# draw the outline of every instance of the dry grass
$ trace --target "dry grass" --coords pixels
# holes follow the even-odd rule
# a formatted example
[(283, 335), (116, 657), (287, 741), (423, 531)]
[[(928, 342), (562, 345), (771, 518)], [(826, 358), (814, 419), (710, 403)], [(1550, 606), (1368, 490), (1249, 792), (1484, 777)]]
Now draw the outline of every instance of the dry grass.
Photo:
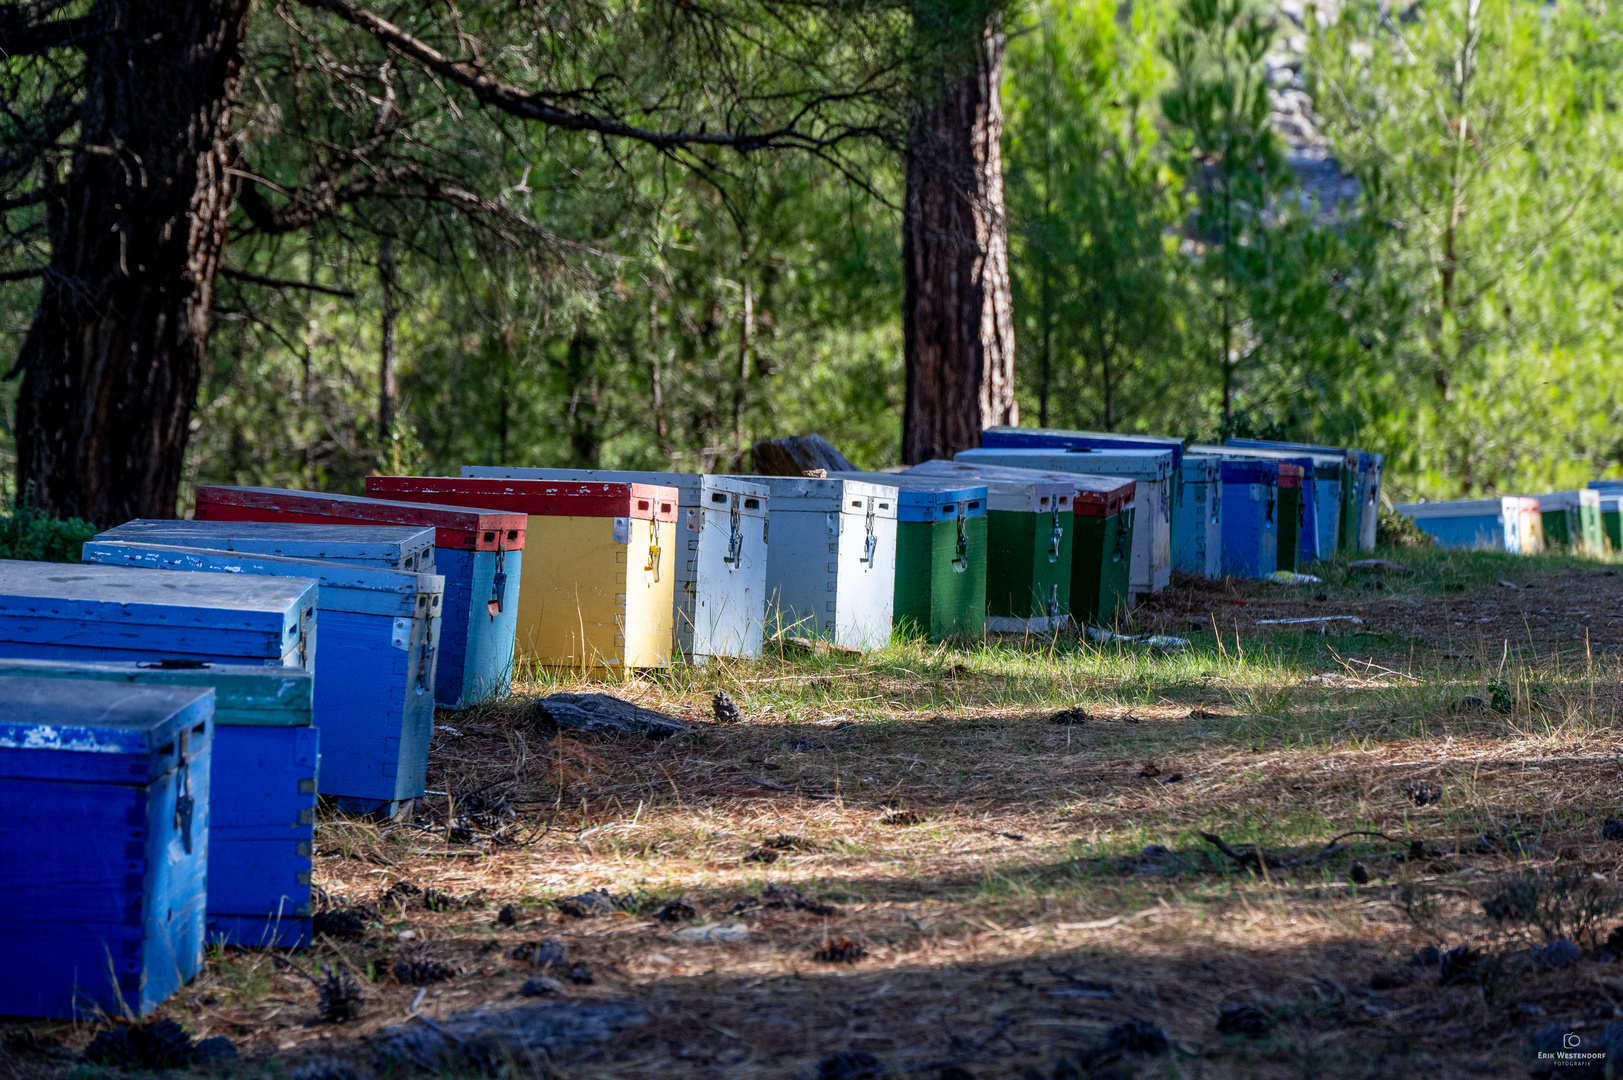
[[(1510, 572), (1451, 556), (1371, 601), (1365, 579), (1335, 567), (1318, 601), (1274, 586), (1174, 590), (1137, 613), (1141, 627), (1190, 635), (1189, 649), (1164, 655), (1049, 638), (935, 646), (907, 642), (864, 658), (782, 655), (636, 677), (613, 692), (695, 722), (695, 733), (662, 743), (551, 737), (530, 722), (533, 699), (576, 683), (523, 683), (509, 701), (441, 719), (431, 757), (430, 795), (409, 823), (322, 819), (315, 876), (330, 907), (362, 910), (368, 934), (289, 958), (229, 949), (164, 1010), (198, 1033), (231, 1035), (260, 1072), (334, 1056), (370, 1067), (364, 1037), (404, 1020), (415, 998), (430, 1021), (483, 1002), (513, 1000), (525, 979), (543, 973), (565, 981), (568, 995), (641, 1001), (650, 1020), (596, 1055), (557, 1061), (561, 1074), (581, 1077), (798, 1076), (835, 1051), (871, 1052), (897, 1074), (934, 1076), (951, 1063), (978, 1077), (1017, 1077), (1083, 1051), (1117, 1021), (1140, 1016), (1172, 1036), (1170, 1055), (1126, 1061), (1130, 1075), (1230, 1077), (1518, 1075), (1527, 1033), (1549, 1022), (1596, 1034), (1623, 1001), (1623, 970), (1613, 963), (1539, 972), (1513, 959), (1543, 938), (1527, 925), (1487, 921), (1481, 905), (1525, 873), (1587, 881), (1608, 898), (1623, 867), (1623, 844), (1602, 839), (1602, 820), (1617, 812), (1623, 675), (1605, 620), (1623, 586), (1584, 564), (1528, 561), (1513, 568), (1540, 588), (1510, 591), (1475, 579)], [(1463, 943), (1512, 959), (1505, 973), (1468, 985), (1370, 987), (1422, 945)], [(291, 964), (341, 963), (363, 978), (368, 1001), (357, 1022), (318, 1023), (315, 988)], [(1462, 604), (1506, 604), (1513, 595), (1532, 605), (1517, 637), (1447, 634)], [(1256, 623), (1294, 610), (1383, 610), (1357, 633), (1271, 632)], [(403, 953), (453, 963), (463, 974), (425, 988), (397, 984), (390, 970)], [(1216, 1032), (1220, 1008), (1254, 1003), (1274, 1024), (1257, 1042)], [(616, 915), (572, 919), (554, 901), (600, 887), (625, 901)], [(568, 960), (539, 970), (513, 952), (546, 936), (566, 944)], [(682, 929), (735, 922), (749, 929), (739, 941), (685, 941)], [(717, 688), (736, 699), (747, 722), (723, 726), (707, 720)], [(63, 1066), (14, 1053), (0, 1068), (31, 1076)], [(1595, 611), (1584, 636), (1541, 607)], [(679, 896), (695, 917), (664, 924), (652, 913)], [(1438, 783), (1441, 799), (1419, 807), (1405, 787)], [(1088, 720), (1057, 725), (1051, 714), (1080, 706)], [(79, 1046), (89, 1032), (36, 1024)], [(566, 971), (581, 959), (593, 983), (571, 984)], [(1247, 862), (1222, 855), (1203, 834), (1220, 837)]]

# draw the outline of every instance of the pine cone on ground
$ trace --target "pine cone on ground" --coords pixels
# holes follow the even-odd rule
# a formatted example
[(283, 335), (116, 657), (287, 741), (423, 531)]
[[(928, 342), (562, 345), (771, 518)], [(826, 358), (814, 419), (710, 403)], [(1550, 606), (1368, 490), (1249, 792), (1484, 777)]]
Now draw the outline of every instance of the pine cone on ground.
[(171, 1020), (161, 1020), (147, 1026), (144, 1030), (143, 1060), (146, 1065), (153, 1069), (182, 1068), (191, 1062), (195, 1046), (194, 1041), (179, 1024)]
[(868, 950), (864, 945), (845, 936), (827, 940), (812, 954), (815, 960), (826, 963), (855, 963), (868, 956)]
[(313, 933), (317, 936), (325, 935), (338, 940), (358, 940), (366, 936), (367, 922), (352, 909), (338, 909), (319, 912), (314, 915), (312, 922)]
[(445, 962), (423, 958), (403, 958), (394, 965), (393, 973), (397, 981), (402, 984), (419, 986), (431, 984), (455, 978), (457, 970)]
[(100, 1031), (93, 1038), (83, 1053), (84, 1060), (92, 1064), (116, 1067), (137, 1066), (141, 1064), (141, 1054), (129, 1027), (120, 1025)]
[(357, 1018), (360, 1014), (364, 999), (359, 984), (348, 972), (334, 965), (318, 985), (320, 1018), (327, 1023), (343, 1023)]
[(714, 695), (712, 701), (713, 716), (718, 723), (738, 723), (744, 719), (740, 710), (736, 704), (725, 691), (717, 691)]

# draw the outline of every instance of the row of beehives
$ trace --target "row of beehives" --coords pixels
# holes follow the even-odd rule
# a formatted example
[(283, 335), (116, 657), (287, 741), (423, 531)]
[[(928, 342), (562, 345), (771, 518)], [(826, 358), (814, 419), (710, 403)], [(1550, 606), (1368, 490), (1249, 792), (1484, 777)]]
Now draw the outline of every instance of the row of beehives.
[(1623, 480), (1595, 480), (1584, 489), (1553, 492), (1534, 496), (1519, 496), (1396, 504), (1395, 511), (1408, 516), (1441, 547), (1506, 551), (1529, 556), (1554, 547), (1592, 553), (1623, 549)]
[(1312, 448), (1184, 447), (1176, 441), (1013, 429), (987, 432), (985, 448), (895, 474), (846, 474), (817, 479), (466, 469), (464, 478), (372, 477), (367, 498), (248, 488), (201, 488), (195, 521), (131, 521), (88, 542), (82, 567), (0, 563), (0, 754), (5, 762), (4, 861), (35, 868), (3, 901), (14, 917), (1, 968), (33, 972), (0, 991), (0, 1013), (59, 1015), (86, 1008), (148, 1010), (197, 969), (203, 941), (289, 946), (309, 941), (311, 849), (317, 790), (347, 811), (387, 815), (423, 793), (434, 704), (457, 709), (507, 692), (516, 662), (592, 673), (759, 653), (763, 634), (808, 635), (859, 648), (883, 645), (896, 625), (937, 638), (986, 630), (1050, 632), (1072, 622), (1109, 622), (1138, 594), (1165, 586), (1170, 569), (1263, 576), (1334, 546), (1358, 545), (1372, 471), (1353, 453)]

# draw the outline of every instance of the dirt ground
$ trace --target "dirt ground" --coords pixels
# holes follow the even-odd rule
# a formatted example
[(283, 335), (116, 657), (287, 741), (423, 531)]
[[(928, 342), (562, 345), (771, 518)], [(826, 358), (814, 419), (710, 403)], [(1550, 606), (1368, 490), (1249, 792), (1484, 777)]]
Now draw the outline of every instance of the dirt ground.
[[(937, 646), (906, 642), (870, 656), (775, 654), (760, 661), (681, 668), (603, 688), (548, 677), (521, 684), (509, 702), (438, 718), (427, 797), (407, 822), (320, 819), (315, 871), (326, 934), (310, 951), (214, 950), (201, 977), (160, 1011), (198, 1037), (227, 1035), (243, 1056), (224, 1071), (323, 1079), (414, 1071), (606, 1077), (1255, 1077), (1529, 1076), (1535, 1042), (1572, 1034), (1594, 1049), (1623, 1015), (1623, 915), (1623, 823), (1607, 824), (1620, 810), (1623, 582), (1610, 562), (1382, 552), (1400, 568), (1323, 567), (1317, 584), (1177, 581), (1118, 629), (1187, 639), (1170, 651), (1057, 637)], [(547, 730), (531, 706), (544, 693), (605, 689), (692, 722), (692, 733), (666, 740), (590, 738)], [(34, 1022), (1, 1025), (0, 1076), (61, 1075), (97, 1026)], [(358, 1018), (322, 1020), (318, 967), (350, 972), (361, 997)], [(491, 1049), (470, 1009), (517, 1009), (530, 1041)], [(712, 718), (717, 689), (738, 703), (741, 722)], [(1407, 964), (1425, 946), (1469, 952)], [(401, 1052), (428, 1041), (437, 1059)]]

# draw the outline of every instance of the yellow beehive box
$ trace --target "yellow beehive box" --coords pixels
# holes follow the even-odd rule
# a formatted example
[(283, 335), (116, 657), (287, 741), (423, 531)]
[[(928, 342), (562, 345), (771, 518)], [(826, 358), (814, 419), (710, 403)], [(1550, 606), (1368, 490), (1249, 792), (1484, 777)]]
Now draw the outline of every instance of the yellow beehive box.
[(423, 477), (370, 477), (366, 483), (369, 496), (519, 512), (528, 516), (525, 560), (520, 581), (515, 655), (545, 667), (600, 675), (622, 670), (666, 667), (670, 663), (678, 493), (676, 488), (649, 484)]

